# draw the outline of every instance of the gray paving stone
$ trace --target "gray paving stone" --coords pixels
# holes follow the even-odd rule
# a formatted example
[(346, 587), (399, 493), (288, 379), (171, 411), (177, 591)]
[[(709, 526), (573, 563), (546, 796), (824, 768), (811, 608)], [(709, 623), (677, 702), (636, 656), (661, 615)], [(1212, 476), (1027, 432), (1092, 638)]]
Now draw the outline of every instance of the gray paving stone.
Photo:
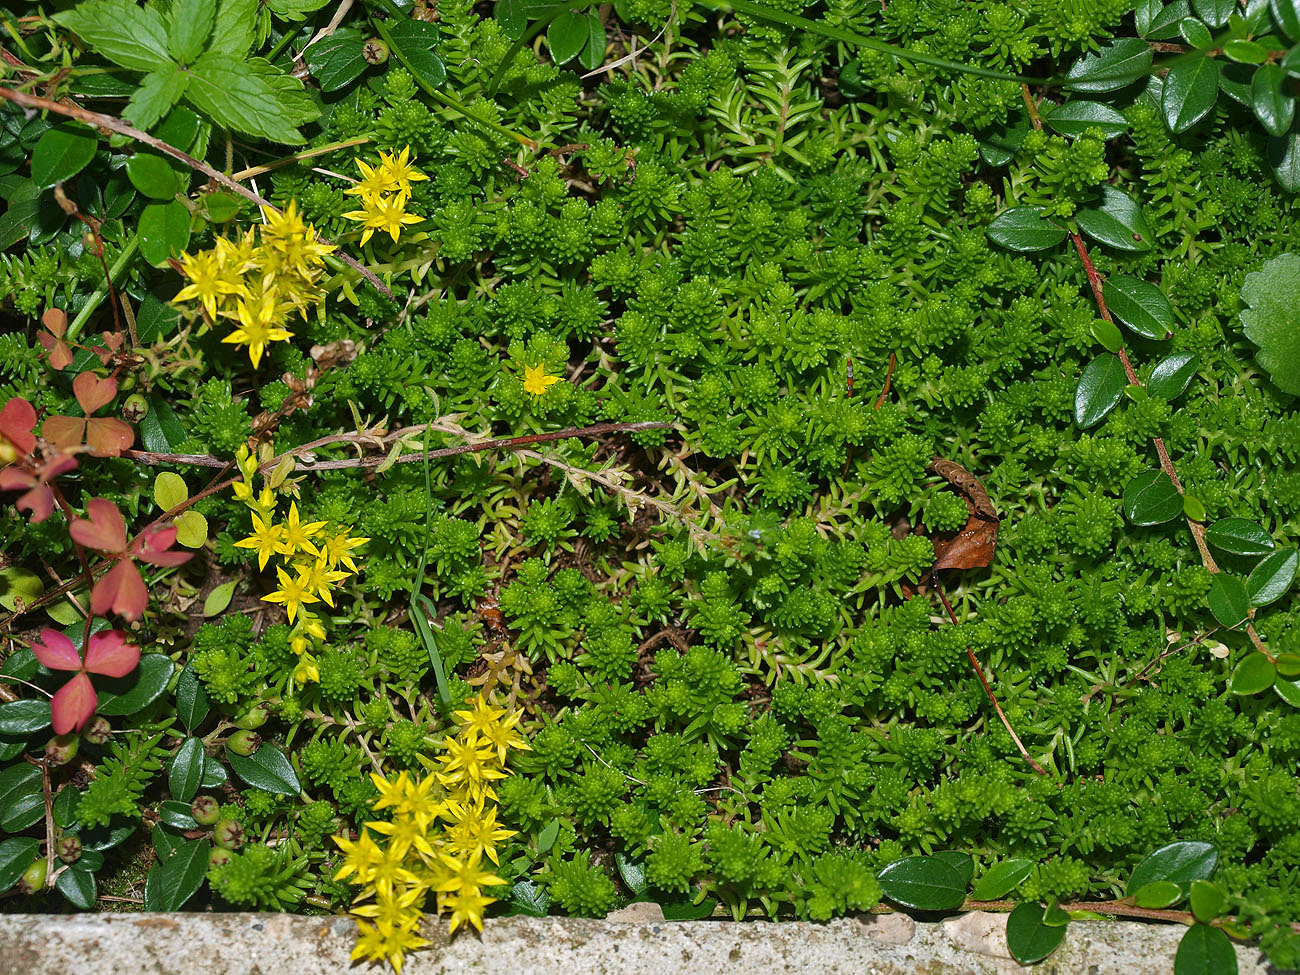
[[(699, 921), (490, 918), (483, 935), (446, 937), (443, 925), (429, 924), (433, 947), (409, 957), (404, 972), (410, 975), (731, 975), (997, 975), (1031, 971), (1039, 975), (1169, 975), (1182, 926), (1116, 922), (1073, 922), (1061, 949), (1039, 967), (1024, 969), (1008, 956), (1001, 934), (1005, 916), (974, 913), (935, 923), (918, 923), (901, 914), (842, 919), (827, 924)], [(341, 917), (309, 918), (267, 914), (125, 914), (57, 916), (0, 914), (0, 973), (18, 975), (330, 975), (368, 970), (349, 961), (355, 934), (353, 921)], [(1239, 946), (1240, 975), (1263, 975), (1267, 970), (1257, 951)]]

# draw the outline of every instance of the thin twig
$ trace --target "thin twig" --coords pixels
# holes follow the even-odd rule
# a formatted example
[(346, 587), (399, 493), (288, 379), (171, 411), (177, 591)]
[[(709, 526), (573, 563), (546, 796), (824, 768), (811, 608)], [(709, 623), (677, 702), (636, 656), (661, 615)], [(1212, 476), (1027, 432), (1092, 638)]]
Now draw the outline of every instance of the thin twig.
[[(980, 664), (968, 645), (966, 651), (987, 696), (993, 705), (997, 714), (1026, 762), (1039, 774), (1048, 775), (1047, 771), (1031, 757), (1003, 711), (992, 690)], [(958, 622), (936, 572), (931, 572), (931, 580), (953, 625), (957, 626)]]
[[(202, 161), (113, 116), (88, 110), (79, 106), (65, 104), (5, 87), (0, 85), (0, 97), (28, 108), (51, 111), (77, 120), (86, 124), (127, 136), (176, 159), (235, 193), (275, 213), (280, 213), (279, 208), (256, 193)], [(385, 296), (393, 298), (391, 290), (370, 270), (345, 253), (339, 248), (336, 256), (346, 264), (355, 269)], [(317, 239), (323, 244), (332, 244), (327, 238), (317, 235)]]

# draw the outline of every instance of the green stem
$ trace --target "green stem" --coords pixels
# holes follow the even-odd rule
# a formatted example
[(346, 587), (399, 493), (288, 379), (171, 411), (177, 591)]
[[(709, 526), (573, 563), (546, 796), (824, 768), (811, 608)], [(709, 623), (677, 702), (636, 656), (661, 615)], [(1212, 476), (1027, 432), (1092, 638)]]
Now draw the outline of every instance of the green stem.
[(110, 268), (108, 278), (96, 287), (83, 307), (68, 327), (64, 339), (69, 342), (75, 340), (90, 317), (109, 293), (110, 283), (116, 279), (133, 257), (138, 247), (139, 240), (138, 235), (133, 235)]
[(394, 42), (388, 29), (384, 22), (376, 20), (372, 24), (388, 45), (390, 50), (410, 73), (416, 82), (429, 96), (474, 122), (489, 128), (518, 142), (525, 147), (531, 150), (539, 149), (539, 140), (516, 132), (490, 119), (477, 115), (456, 99), (439, 91), (425, 81), (421, 75), (411, 65), (399, 45)]
[(701, 7), (721, 12), (736, 12), (812, 32), (859, 47), (890, 55), (913, 62), (962, 73), (999, 80), (1031, 84), (1054, 84), (1055, 80), (1018, 75), (931, 56), (867, 37), (845, 29), (818, 22), (747, 0), (698, 0)]
[(281, 39), (266, 56), (267, 61), (274, 63), (274, 61), (292, 41), (296, 31), (291, 29), (287, 31)]

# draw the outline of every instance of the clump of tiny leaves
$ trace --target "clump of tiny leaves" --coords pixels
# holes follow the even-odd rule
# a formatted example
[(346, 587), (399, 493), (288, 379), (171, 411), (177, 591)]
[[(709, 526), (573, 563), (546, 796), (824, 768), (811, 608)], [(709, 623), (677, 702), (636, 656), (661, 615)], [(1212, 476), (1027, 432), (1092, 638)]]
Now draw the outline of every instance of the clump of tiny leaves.
[(1234, 941), (1254, 941), (1278, 969), (1298, 967), (1300, 761), (1300, 248), (1299, 7), (1294, 1), (1033, 4), (983, 0), (788, 3), (622, 0), (609, 8), (452, 0), (406, 7), (242, 0), (88, 0), (63, 12), (9, 19), (0, 96), (0, 653), (0, 884), (40, 908), (349, 911), (365, 919), (357, 956), (393, 963), (420, 946), (417, 912), (443, 910), (459, 936), (506, 913), (596, 916), (646, 898), (674, 917), (827, 919), (866, 910), (1004, 910), (1011, 955), (1041, 961), (1079, 917), (1132, 914), (1186, 924), (1178, 975), (1235, 971)]

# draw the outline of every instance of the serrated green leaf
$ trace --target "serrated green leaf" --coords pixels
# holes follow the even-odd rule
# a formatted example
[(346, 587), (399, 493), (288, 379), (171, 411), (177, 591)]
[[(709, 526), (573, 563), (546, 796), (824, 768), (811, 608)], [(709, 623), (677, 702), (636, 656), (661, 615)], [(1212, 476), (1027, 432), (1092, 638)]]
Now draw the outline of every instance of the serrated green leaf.
[(1026, 965), (1041, 961), (1055, 951), (1063, 941), (1066, 931), (1065, 925), (1048, 925), (1044, 923), (1045, 908), (1039, 903), (1020, 903), (1008, 915), (1006, 926), (1006, 941), (1012, 956), (1019, 962)]
[(1056, 246), (1066, 239), (1067, 231), (1063, 228), (1048, 222), (1041, 207), (1020, 206), (1006, 209), (992, 221), (987, 232), (993, 242), (1008, 249), (1024, 253), (1039, 251)]
[(1282, 597), (1290, 587), (1300, 566), (1300, 554), (1295, 547), (1274, 550), (1257, 564), (1247, 578), (1246, 586), (1251, 605), (1258, 607), (1267, 605)]
[(73, 177), (93, 160), (98, 144), (97, 138), (93, 130), (79, 123), (70, 121), (60, 123), (46, 130), (32, 151), (31, 162), (32, 181), (39, 187), (46, 188)]
[(986, 901), (999, 900), (1017, 888), (1031, 873), (1034, 861), (1024, 858), (1011, 858), (995, 865), (984, 874), (971, 893), (971, 899), (977, 901)]
[(1256, 359), (1277, 386), (1287, 392), (1300, 395), (1300, 343), (1295, 340), (1300, 331), (1300, 256), (1288, 252), (1268, 261), (1261, 270), (1247, 274), (1240, 292), (1242, 300), (1249, 306), (1240, 313), (1245, 335), (1257, 346)]
[(1174, 975), (1237, 975), (1238, 969), (1236, 953), (1226, 934), (1217, 928), (1202, 924), (1196, 924), (1188, 929), (1181, 940), (1175, 956)]
[(280, 18), (293, 21), (301, 21), (309, 14), (327, 5), (331, 0), (266, 0), (266, 5), (269, 10)]
[(180, 64), (187, 65), (197, 58), (204, 48), (212, 29), (216, 10), (215, 0), (173, 0), (166, 17), (168, 53)]
[(1261, 653), (1251, 652), (1236, 665), (1230, 678), (1229, 687), (1231, 693), (1241, 696), (1248, 696), (1260, 693), (1273, 685), (1277, 676), (1274, 663)]
[(54, 14), (52, 20), (73, 31), (99, 55), (123, 67), (139, 71), (150, 72), (172, 62), (167, 50), (167, 30), (161, 15), (155, 7), (141, 7), (132, 0), (90, 0), (68, 11)]
[(958, 870), (944, 859), (933, 856), (911, 856), (891, 863), (879, 873), (878, 878), (884, 896), (898, 904), (918, 910), (935, 911), (954, 910), (965, 901), (966, 887)]
[(1152, 340), (1163, 340), (1168, 338), (1174, 324), (1174, 311), (1168, 299), (1158, 287), (1140, 279), (1129, 275), (1112, 275), (1103, 284), (1103, 297), (1110, 311), (1135, 333)]
[(1148, 526), (1166, 523), (1179, 517), (1183, 511), (1183, 498), (1164, 470), (1154, 469), (1143, 472), (1132, 479), (1125, 488), (1123, 494), (1123, 506), (1126, 517), (1130, 523), (1139, 526)]
[(1162, 359), (1154, 368), (1146, 386), (1150, 393), (1163, 399), (1171, 401), (1179, 396), (1184, 392), (1200, 365), (1199, 357), (1191, 353), (1176, 353)]
[(1109, 184), (1104, 184), (1101, 189), (1101, 199), (1096, 203), (1079, 209), (1076, 213), (1076, 221), (1081, 231), (1095, 240), (1121, 250), (1144, 251), (1152, 248), (1153, 234), (1136, 200), (1126, 192)]
[(217, 8), (211, 40), (206, 51), (242, 60), (254, 43), (258, 20), (259, 0), (217, 0)]
[(191, 79), (186, 94), (187, 100), (218, 123), (240, 132), (287, 144), (300, 144), (304, 140), (297, 126), (319, 115), (301, 83), (264, 60), (257, 57), (240, 62), (209, 49), (190, 68)]
[(1213, 523), (1206, 531), (1206, 542), (1223, 551), (1238, 555), (1249, 556), (1260, 556), (1272, 551), (1275, 546), (1273, 539), (1265, 529), (1248, 519), (1236, 518), (1224, 518)]
[(1117, 355), (1107, 353), (1093, 359), (1083, 369), (1075, 395), (1075, 417), (1077, 425), (1082, 429), (1086, 429), (1101, 421), (1120, 402), (1127, 380), (1122, 363)]
[(1042, 119), (1048, 127), (1065, 136), (1078, 137), (1091, 130), (1100, 131), (1107, 140), (1127, 132), (1129, 122), (1119, 111), (1104, 103), (1085, 100), (1073, 100), (1060, 105)]
[(1064, 87), (1077, 91), (1094, 92), (1106, 92), (1121, 88), (1145, 76), (1151, 69), (1153, 58), (1151, 48), (1142, 40), (1135, 38), (1122, 38), (1103, 45), (1100, 51), (1088, 54), (1081, 58), (1067, 72)]
[(264, 743), (251, 756), (240, 756), (226, 749), (226, 759), (233, 771), (248, 785), (279, 795), (295, 795), (302, 790), (296, 773), (284, 753), (274, 746)]
[(190, 80), (187, 71), (178, 66), (169, 64), (147, 74), (132, 94), (123, 114), (134, 126), (148, 131), (169, 111), (184, 94)]

